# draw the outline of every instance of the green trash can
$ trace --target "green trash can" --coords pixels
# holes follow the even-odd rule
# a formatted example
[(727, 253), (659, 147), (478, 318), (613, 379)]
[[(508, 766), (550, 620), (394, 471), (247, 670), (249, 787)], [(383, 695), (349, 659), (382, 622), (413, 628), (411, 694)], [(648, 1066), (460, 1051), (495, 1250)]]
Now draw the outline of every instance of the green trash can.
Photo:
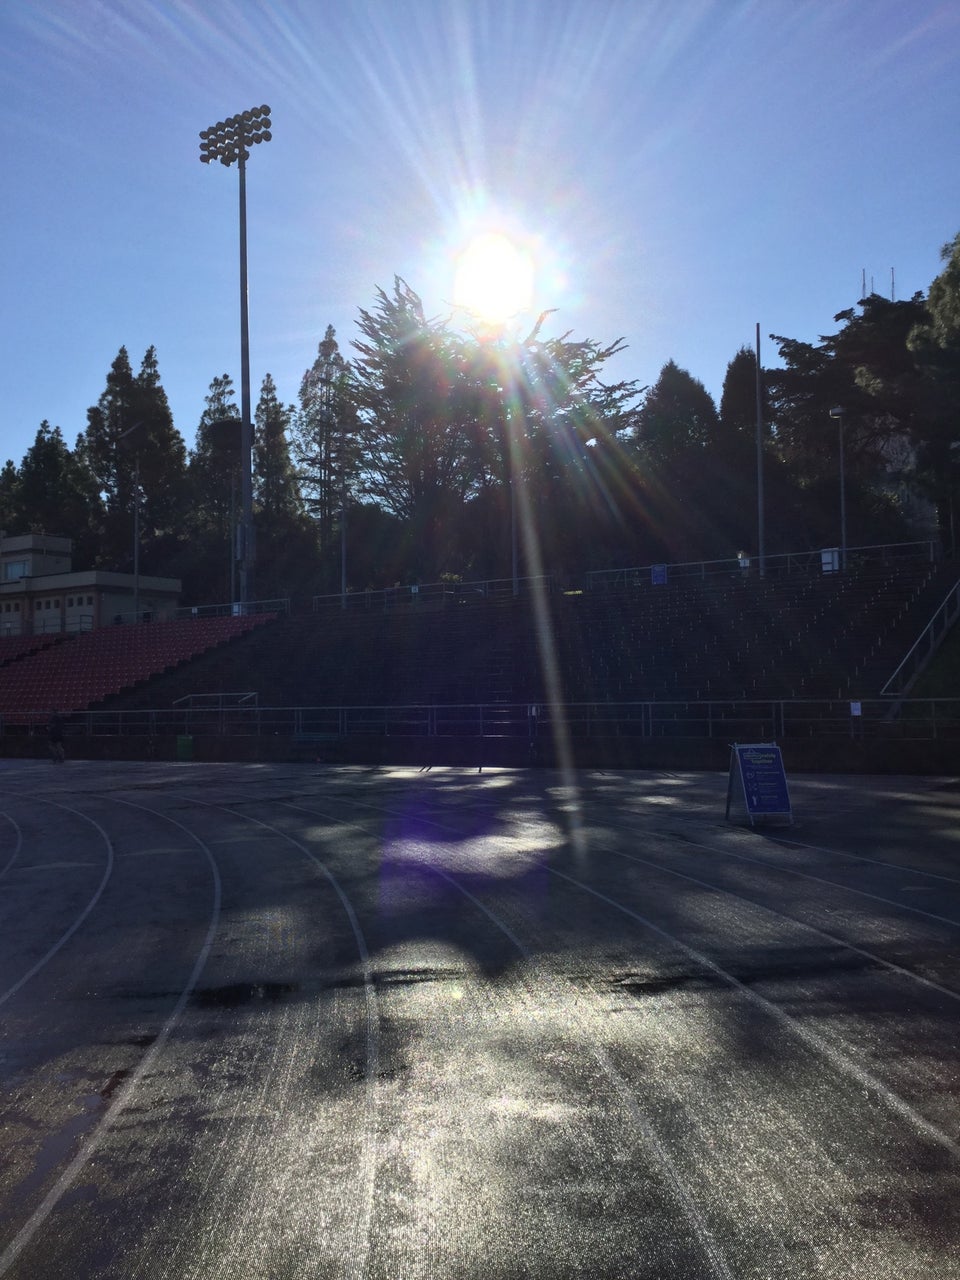
[(193, 739), (192, 735), (178, 735), (177, 740), (177, 760), (181, 762), (188, 762), (193, 760)]

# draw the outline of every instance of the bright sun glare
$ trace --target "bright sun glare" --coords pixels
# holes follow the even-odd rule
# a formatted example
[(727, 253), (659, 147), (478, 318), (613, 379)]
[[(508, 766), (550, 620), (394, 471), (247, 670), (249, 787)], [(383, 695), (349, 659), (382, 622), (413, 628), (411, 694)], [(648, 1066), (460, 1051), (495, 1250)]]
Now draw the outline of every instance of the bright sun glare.
[(488, 323), (502, 323), (519, 313), (529, 310), (533, 302), (534, 266), (531, 256), (505, 233), (490, 231), (475, 236), (459, 256), (454, 279), (454, 302)]

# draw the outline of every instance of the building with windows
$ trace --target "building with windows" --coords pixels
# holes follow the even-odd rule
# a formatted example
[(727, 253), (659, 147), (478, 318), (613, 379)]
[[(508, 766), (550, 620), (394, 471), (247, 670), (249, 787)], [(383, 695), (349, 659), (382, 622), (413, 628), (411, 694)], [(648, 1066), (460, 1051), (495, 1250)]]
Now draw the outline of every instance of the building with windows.
[(99, 571), (72, 571), (72, 539), (44, 534), (29, 534), (10, 537), (0, 535), (0, 635), (22, 635), (85, 631), (117, 622), (173, 618), (179, 603), (181, 582), (177, 579)]

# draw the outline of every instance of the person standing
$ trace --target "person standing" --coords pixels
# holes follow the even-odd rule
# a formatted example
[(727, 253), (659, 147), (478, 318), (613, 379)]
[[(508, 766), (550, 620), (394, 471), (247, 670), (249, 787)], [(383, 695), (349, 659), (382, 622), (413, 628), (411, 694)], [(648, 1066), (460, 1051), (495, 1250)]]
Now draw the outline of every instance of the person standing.
[(53, 709), (48, 723), (47, 732), (51, 755), (53, 762), (63, 764), (65, 759), (64, 736), (64, 723), (59, 711)]

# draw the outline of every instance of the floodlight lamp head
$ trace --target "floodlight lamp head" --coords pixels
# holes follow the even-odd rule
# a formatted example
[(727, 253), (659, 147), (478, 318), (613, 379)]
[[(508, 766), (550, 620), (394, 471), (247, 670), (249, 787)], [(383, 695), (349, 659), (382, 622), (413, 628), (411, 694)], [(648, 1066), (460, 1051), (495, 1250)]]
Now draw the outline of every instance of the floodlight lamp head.
[(834, 419), (838, 419), (844, 417), (844, 411), (842, 407), (836, 406), (829, 409), (829, 416)]

